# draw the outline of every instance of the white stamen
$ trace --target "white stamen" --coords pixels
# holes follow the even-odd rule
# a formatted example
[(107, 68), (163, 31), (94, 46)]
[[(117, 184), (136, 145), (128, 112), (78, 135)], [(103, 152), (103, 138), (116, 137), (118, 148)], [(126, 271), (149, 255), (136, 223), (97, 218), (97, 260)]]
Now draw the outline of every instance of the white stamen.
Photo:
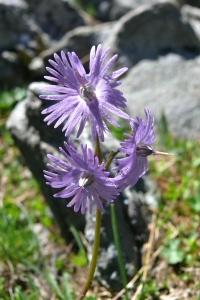
[(136, 148), (136, 154), (143, 157), (146, 157), (152, 154), (155, 155), (164, 155), (173, 156), (177, 156), (177, 154), (170, 153), (157, 151), (153, 150), (149, 145), (145, 144), (141, 144), (139, 143)]
[(82, 98), (86, 101), (92, 101), (96, 96), (95, 92), (94, 91), (88, 82), (86, 85), (82, 85), (80, 88), (80, 93)]
[(173, 156), (177, 156), (177, 154), (170, 153), (157, 151), (153, 150), (153, 155), (164, 155)]
[(85, 187), (91, 185), (93, 182), (93, 174), (91, 174), (87, 172), (83, 172), (80, 179), (79, 180), (79, 186), (84, 188)]

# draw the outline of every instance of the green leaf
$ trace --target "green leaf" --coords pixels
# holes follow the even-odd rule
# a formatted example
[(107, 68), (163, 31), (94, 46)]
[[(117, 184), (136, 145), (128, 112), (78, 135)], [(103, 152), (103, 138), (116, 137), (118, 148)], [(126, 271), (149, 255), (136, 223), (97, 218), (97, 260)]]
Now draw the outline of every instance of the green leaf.
[(184, 257), (184, 253), (183, 251), (178, 249), (179, 243), (180, 245), (180, 240), (178, 239), (174, 239), (176, 240), (169, 240), (167, 245), (164, 246), (161, 252), (162, 255), (166, 258), (170, 265), (171, 264), (176, 264), (183, 261)]
[(196, 212), (198, 212), (196, 213), (200, 212), (200, 195), (199, 193), (197, 194), (193, 197), (188, 200), (188, 204), (190, 207), (192, 209)]
[(196, 167), (200, 166), (200, 157), (195, 157), (192, 162), (192, 164), (195, 168)]
[(85, 254), (85, 251), (79, 250), (78, 254), (71, 257), (73, 258), (71, 259), (73, 264), (79, 267), (87, 265), (87, 258)]

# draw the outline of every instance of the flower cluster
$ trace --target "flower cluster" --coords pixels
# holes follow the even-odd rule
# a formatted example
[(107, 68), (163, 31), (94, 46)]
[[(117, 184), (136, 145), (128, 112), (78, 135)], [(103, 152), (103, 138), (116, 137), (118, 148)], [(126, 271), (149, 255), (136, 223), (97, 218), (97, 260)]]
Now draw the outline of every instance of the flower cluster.
[(106, 172), (104, 163), (99, 163), (99, 159), (87, 145), (81, 144), (81, 155), (75, 148), (72, 142), (64, 143), (66, 150), (59, 148), (65, 160), (59, 159), (49, 154), (48, 157), (53, 164), (48, 165), (50, 171), (44, 171), (47, 184), (54, 188), (64, 188), (53, 196), (57, 197), (66, 198), (73, 197), (67, 206), (74, 206), (75, 213), (80, 209), (84, 215), (87, 203), (89, 214), (92, 210), (92, 205), (94, 202), (102, 213), (103, 209), (102, 200), (103, 199), (111, 203), (117, 197), (121, 190), (130, 185), (134, 186), (140, 177), (148, 171), (148, 163), (147, 156), (153, 154), (159, 154), (151, 148), (154, 137), (154, 122), (148, 109), (145, 109), (146, 120), (144, 121), (140, 118), (133, 119), (120, 109), (126, 108), (126, 100), (123, 96), (122, 92), (116, 89), (122, 82), (115, 80), (128, 70), (125, 67), (108, 75), (106, 74), (117, 57), (115, 54), (106, 64), (105, 61), (109, 53), (109, 49), (102, 53), (102, 46), (98, 45), (96, 49), (93, 46), (90, 53), (90, 70), (88, 75), (77, 55), (73, 52), (66, 55), (61, 51), (61, 57), (54, 53), (54, 60), (48, 60), (53, 68), (46, 68), (52, 76), (46, 76), (45, 78), (56, 83), (56, 85), (48, 85), (44, 88), (49, 94), (39, 96), (43, 99), (48, 100), (53, 100), (54, 104), (42, 111), (42, 114), (47, 114), (44, 120), (48, 125), (55, 121), (54, 127), (58, 127), (62, 122), (65, 136), (69, 136), (78, 123), (79, 127), (77, 134), (77, 138), (81, 135), (87, 121), (89, 121), (93, 140), (97, 140), (104, 141), (104, 133), (110, 134), (105, 121), (116, 127), (120, 127), (108, 113), (112, 113), (129, 121), (131, 134), (124, 134), (128, 138), (121, 143), (118, 152), (122, 153), (125, 157), (115, 159), (117, 174), (115, 178), (110, 178), (108, 170)]

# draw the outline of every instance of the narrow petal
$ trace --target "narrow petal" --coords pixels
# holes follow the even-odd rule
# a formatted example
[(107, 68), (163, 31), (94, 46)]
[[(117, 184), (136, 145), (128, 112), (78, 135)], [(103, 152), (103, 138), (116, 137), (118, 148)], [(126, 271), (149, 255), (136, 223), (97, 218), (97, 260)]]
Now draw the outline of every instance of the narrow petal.
[(97, 195), (95, 190), (94, 189), (90, 189), (92, 190), (92, 194), (95, 202), (97, 206), (101, 212), (104, 212), (104, 210), (101, 200), (100, 200), (98, 195)]
[(58, 198), (56, 197), (64, 198), (68, 198), (74, 195), (74, 193), (75, 195), (77, 191), (78, 190), (74, 189), (70, 191), (69, 191), (66, 189), (56, 194), (54, 194), (54, 197)]
[(108, 103), (105, 103), (104, 105), (106, 109), (119, 116), (125, 119), (129, 120), (130, 118), (130, 116), (116, 107), (115, 108), (112, 104)]
[(124, 67), (125, 68), (122, 68), (118, 70), (113, 72), (107, 76), (106, 75), (105, 80), (110, 81), (111, 81), (119, 77), (126, 72), (127, 72), (128, 68)]
[(72, 65), (73, 68), (77, 70), (80, 75), (80, 76), (84, 76), (86, 73), (84, 68), (82, 64), (77, 55), (73, 52), (72, 52), (70, 61)]
[(108, 47), (102, 55), (100, 60), (101, 62), (101, 69), (110, 51), (110, 47), (109, 49)]
[(100, 76), (103, 77), (114, 62), (117, 58), (118, 56), (118, 55), (114, 55), (106, 64), (102, 70), (101, 69)]
[(83, 103), (80, 103), (73, 112), (70, 116), (68, 120), (64, 126), (63, 129), (63, 131), (66, 130), (65, 135), (66, 136), (68, 136), (72, 131), (77, 124), (80, 120), (80, 118), (84, 110), (84, 108), (82, 104)]
[(83, 194), (82, 192), (77, 199), (74, 205), (74, 211), (77, 212), (78, 212), (79, 209), (83, 207), (82, 206), (84, 200), (83, 200), (85, 197), (85, 193)]
[(120, 126), (115, 120), (111, 118), (109, 114), (104, 110), (101, 110), (101, 113), (104, 118), (111, 124), (115, 127), (120, 128)]
[(85, 126), (88, 116), (88, 111), (83, 111), (81, 122), (77, 133), (76, 137), (79, 138)]
[(61, 51), (61, 55), (64, 65), (68, 68), (70, 68), (70, 66), (65, 54), (64, 51)]

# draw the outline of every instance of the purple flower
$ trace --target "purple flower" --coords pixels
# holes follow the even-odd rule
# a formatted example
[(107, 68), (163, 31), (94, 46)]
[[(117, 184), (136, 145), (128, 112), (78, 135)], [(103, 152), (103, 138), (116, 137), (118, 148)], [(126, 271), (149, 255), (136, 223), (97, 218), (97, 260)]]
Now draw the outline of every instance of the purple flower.
[(132, 119), (130, 123), (131, 130), (131, 134), (125, 134), (128, 138), (124, 142), (120, 143), (121, 147), (118, 150), (126, 154), (126, 157), (119, 159), (115, 159), (118, 165), (115, 169), (120, 171), (119, 176), (127, 187), (129, 185), (134, 186), (140, 177), (146, 173), (148, 169), (148, 163), (147, 156), (153, 154), (154, 154), (154, 150), (150, 147), (153, 141), (154, 137), (154, 122), (150, 114), (149, 110), (145, 108), (146, 122), (143, 121), (142, 118), (136, 118), (136, 120)]
[(47, 180), (47, 184), (54, 188), (64, 188), (63, 190), (54, 195), (54, 197), (68, 198), (69, 197), (74, 196), (70, 203), (66, 206), (71, 207), (73, 204), (75, 213), (80, 209), (83, 215), (85, 212), (87, 199), (89, 212), (90, 214), (92, 211), (92, 204), (94, 201), (102, 213), (104, 210), (102, 203), (99, 197), (109, 202), (113, 202), (119, 193), (121, 191), (116, 186), (113, 179), (108, 177), (109, 173), (104, 171), (104, 163), (98, 165), (99, 162), (97, 157), (95, 157), (93, 151), (85, 145), (86, 146), (81, 145), (82, 154), (79, 154), (75, 149), (73, 144), (69, 139), (69, 144), (64, 143), (67, 152), (61, 148), (58, 148), (68, 162), (66, 162), (55, 157), (55, 156), (48, 154), (48, 157), (54, 165), (48, 164), (49, 169), (53, 172), (48, 171), (44, 171), (45, 175), (44, 175)]
[(102, 46), (98, 45), (95, 53), (95, 46), (92, 47), (90, 53), (90, 72), (87, 74), (81, 62), (76, 54), (68, 52), (68, 60), (62, 50), (61, 54), (61, 58), (56, 54), (54, 54), (55, 61), (49, 60), (54, 69), (47, 67), (47, 69), (53, 76), (45, 76), (46, 79), (57, 83), (59, 85), (50, 85), (45, 87), (44, 90), (49, 91), (51, 95), (41, 95), (40, 98), (44, 99), (57, 101), (57, 103), (43, 110), (41, 114), (49, 114), (44, 120), (48, 125), (57, 120), (54, 127), (58, 127), (61, 123), (65, 122), (64, 124), (63, 131), (65, 131), (65, 136), (69, 135), (77, 124), (81, 122), (77, 133), (77, 137), (80, 136), (85, 126), (87, 119), (90, 123), (93, 140), (96, 141), (97, 133), (101, 141), (104, 141), (104, 131), (109, 135), (109, 131), (103, 119), (107, 121), (115, 127), (120, 127), (107, 112), (110, 112), (126, 119), (130, 119), (130, 117), (118, 108), (126, 108), (125, 99), (121, 91), (114, 89), (121, 84), (121, 81), (113, 82), (127, 70), (127, 68), (122, 68), (117, 71), (112, 72), (110, 75), (105, 75), (118, 56), (114, 55), (105, 65), (105, 60), (109, 53), (109, 48), (102, 54)]

